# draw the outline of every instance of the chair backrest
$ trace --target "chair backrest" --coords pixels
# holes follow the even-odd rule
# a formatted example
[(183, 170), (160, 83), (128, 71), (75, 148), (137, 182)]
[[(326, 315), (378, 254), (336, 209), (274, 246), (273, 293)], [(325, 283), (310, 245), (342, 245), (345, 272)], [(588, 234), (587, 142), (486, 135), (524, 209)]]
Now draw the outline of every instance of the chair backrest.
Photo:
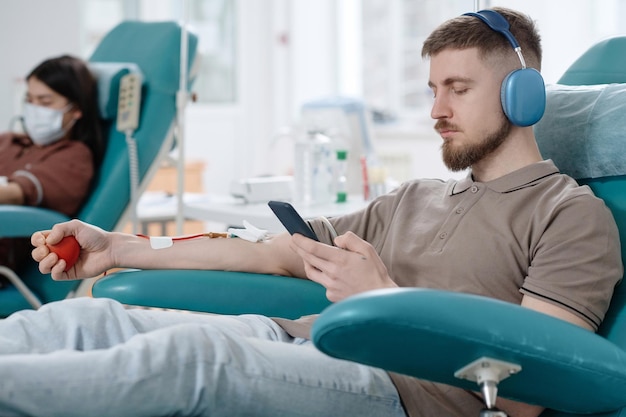
[[(173, 124), (176, 114), (176, 94), (179, 88), (181, 44), (181, 28), (176, 22), (150, 22), (126, 21), (119, 24), (104, 37), (90, 58), (90, 62), (107, 63), (124, 62), (136, 64), (141, 71), (144, 81), (142, 92), (142, 100), (140, 124), (133, 136), (137, 142), (140, 181), (145, 180), (150, 167), (155, 167), (160, 152), (168, 153), (173, 135)], [(109, 128), (106, 152), (93, 191), (81, 210), (77, 217), (85, 221), (108, 230), (114, 229), (122, 218), (129, 202), (130, 194), (129, 167), (128, 152), (124, 134), (116, 130), (113, 121)], [(197, 37), (189, 33), (188, 42), (188, 69), (192, 66), (197, 46)]]
[[(139, 127), (133, 134), (137, 147), (140, 182), (144, 185), (158, 167), (158, 160), (171, 150), (176, 112), (176, 96), (179, 88), (181, 37), (181, 26), (174, 22), (151, 22), (125, 21), (113, 28), (102, 40), (89, 59), (92, 68), (114, 64), (118, 75), (136, 65), (143, 77), (142, 95)], [(76, 217), (106, 230), (114, 230), (121, 227), (130, 201), (130, 181), (128, 149), (124, 134), (115, 129), (116, 93), (119, 87), (119, 77), (112, 77), (109, 105), (101, 101), (101, 112), (106, 113), (105, 134), (106, 150), (91, 192)], [(47, 276), (42, 276), (34, 263), (29, 263), (17, 273), (44, 303), (61, 299), (77, 288), (80, 281), (55, 282)], [(195, 58), (198, 40), (196, 35), (188, 33), (188, 57), (190, 70)], [(20, 295), (15, 295), (21, 305), (15, 307), (29, 308)], [(99, 87), (99, 93), (103, 94), (103, 89)]]
[[(605, 40), (596, 44), (571, 65), (557, 83), (565, 85), (593, 85), (626, 83), (626, 35)], [(616, 163), (617, 167), (599, 167), (606, 172), (599, 176), (583, 175), (584, 173), (573, 175), (580, 184), (588, 185), (598, 197), (603, 199), (615, 218), (620, 234), (622, 261), (626, 264), (626, 172), (622, 172), (624, 166)], [(597, 145), (599, 150), (604, 148), (605, 153), (615, 152), (614, 158), (620, 162), (626, 159), (626, 129), (616, 128), (616, 122), (621, 124), (626, 112), (626, 85), (624, 86), (611, 86), (616, 93), (611, 98), (611, 111), (615, 110), (611, 121), (598, 121), (592, 109), (585, 123), (592, 131), (600, 131), (601, 134), (586, 138), (585, 146), (591, 147)], [(598, 333), (626, 350), (626, 283), (622, 282), (616, 289), (610, 307)], [(563, 153), (545, 142), (546, 138), (541, 135), (541, 121), (536, 127), (537, 139), (544, 158), (559, 159), (557, 153)], [(542, 416), (565, 417), (570, 415), (547, 410)], [(624, 410), (602, 415), (602, 417), (617, 417), (623, 415)], [(602, 103), (597, 103), (610, 98), (603, 97), (591, 106), (598, 109)], [(592, 154), (597, 154), (597, 149), (588, 151)], [(608, 129), (603, 132), (603, 122)]]
[(616, 83), (622, 83), (626, 82), (626, 36), (617, 36), (606, 39), (595, 44), (582, 55), (569, 67), (558, 81), (559, 84), (570, 85), (590, 85)]
[[(619, 229), (622, 254), (622, 261), (626, 264), (626, 175), (593, 179), (590, 178), (578, 180), (579, 183), (588, 185), (598, 197), (602, 198), (613, 214)], [(616, 289), (608, 312), (598, 332), (600, 334), (626, 350), (626, 283), (622, 282)]]

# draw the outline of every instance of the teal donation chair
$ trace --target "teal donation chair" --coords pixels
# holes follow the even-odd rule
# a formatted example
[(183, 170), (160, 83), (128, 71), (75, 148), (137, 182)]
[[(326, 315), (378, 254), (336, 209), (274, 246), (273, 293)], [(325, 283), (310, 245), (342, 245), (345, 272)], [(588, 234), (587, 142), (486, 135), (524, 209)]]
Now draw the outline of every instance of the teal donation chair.
[[(151, 22), (125, 21), (113, 28), (101, 41), (89, 59), (89, 66), (98, 79), (99, 105), (105, 128), (106, 150), (94, 184), (86, 201), (75, 217), (107, 230), (115, 230), (122, 227), (129, 216), (129, 205), (131, 194), (131, 183), (129, 177), (129, 158), (125, 135), (115, 128), (120, 79), (131, 71), (142, 75), (142, 95), (139, 126), (133, 135), (137, 147), (139, 183), (139, 190), (143, 189), (158, 166), (158, 161), (170, 152), (175, 140), (174, 129), (176, 121), (176, 98), (179, 87), (181, 39), (181, 28), (176, 22)], [(32, 261), (14, 272), (0, 266), (0, 273), (10, 278), (16, 284), (0, 289), (0, 318), (18, 310), (37, 307), (41, 304), (71, 296), (77, 289), (80, 281), (55, 282), (50, 277), (39, 272), (36, 263)], [(0, 205), (0, 237), (30, 237), (34, 231), (49, 229), (56, 223), (70, 220), (67, 216), (54, 211), (35, 207)], [(195, 57), (198, 37), (191, 33), (187, 35), (189, 69)]]
[[(493, 399), (497, 395), (546, 407), (541, 417), (570, 417), (582, 414), (595, 417), (626, 417), (626, 283), (621, 283), (616, 289), (607, 315), (597, 334), (520, 306), (474, 295), (413, 288), (375, 291), (351, 297), (328, 308), (314, 324), (312, 335), (315, 345), (329, 355), (370, 365), (428, 380), (481, 392)], [(570, 67), (555, 86), (548, 86), (546, 115), (534, 128), (543, 157), (552, 159), (561, 170), (591, 188), (612, 211), (620, 232), (622, 260), (626, 260), (626, 83), (626, 57), (626, 37), (615, 37), (594, 45)], [(503, 415), (485, 410), (481, 415)], [(475, 368), (463, 369), (473, 363)]]
[[(580, 414), (602, 417), (626, 417), (626, 286), (617, 286), (608, 314), (597, 334), (520, 306), (470, 294), (413, 288), (374, 291), (354, 296), (326, 307), (314, 325), (312, 335), (315, 346), (329, 355), (475, 391), (482, 390), (492, 399), (497, 395), (546, 407), (543, 417), (569, 417)], [(552, 158), (561, 169), (589, 187), (604, 200), (616, 219), (620, 232), (622, 258), (626, 260), (626, 170), (620, 172), (626, 159), (625, 96), (626, 70), (626, 37), (615, 37), (594, 45), (571, 66), (555, 86), (549, 88), (546, 114), (536, 127), (537, 138), (544, 158)], [(328, 304), (323, 288), (306, 281), (283, 277), (220, 271), (130, 271), (99, 279), (93, 289), (94, 296), (115, 298), (129, 304), (187, 309), (229, 314), (251, 312), (287, 317), (319, 311)], [(572, 123), (567, 114), (576, 114), (573, 103), (585, 104), (594, 94), (598, 105), (587, 103), (584, 112), (590, 119)], [(570, 162), (586, 158), (575, 152), (590, 149), (589, 155), (600, 156), (599, 161), (588, 159), (584, 171), (593, 175), (577, 175), (578, 167)], [(473, 363), (477, 371), (465, 370), (458, 375), (478, 374), (483, 384), (456, 377), (456, 372)], [(280, 306), (296, 296), (304, 298), (298, 306)], [(564, 145), (549, 143), (552, 136), (573, 140)], [(604, 163), (607, 157), (613, 157), (613, 164)], [(566, 107), (570, 113), (559, 116)], [(619, 120), (623, 129), (615, 129)], [(601, 115), (593, 110), (605, 109)], [(565, 130), (556, 132), (554, 126)]]

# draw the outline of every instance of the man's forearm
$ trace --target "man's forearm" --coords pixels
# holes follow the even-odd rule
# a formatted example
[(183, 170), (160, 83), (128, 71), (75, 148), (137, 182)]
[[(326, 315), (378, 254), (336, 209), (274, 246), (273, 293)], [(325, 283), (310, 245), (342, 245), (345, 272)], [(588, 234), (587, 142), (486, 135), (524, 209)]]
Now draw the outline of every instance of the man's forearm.
[(276, 236), (264, 242), (255, 243), (237, 238), (199, 238), (175, 241), (170, 247), (161, 249), (153, 249), (149, 239), (127, 234), (115, 233), (112, 240), (112, 255), (116, 266), (126, 268), (153, 269), (206, 269), (239, 271), (304, 277), (304, 271), (301, 260), (289, 247), (290, 236), (286, 234)]

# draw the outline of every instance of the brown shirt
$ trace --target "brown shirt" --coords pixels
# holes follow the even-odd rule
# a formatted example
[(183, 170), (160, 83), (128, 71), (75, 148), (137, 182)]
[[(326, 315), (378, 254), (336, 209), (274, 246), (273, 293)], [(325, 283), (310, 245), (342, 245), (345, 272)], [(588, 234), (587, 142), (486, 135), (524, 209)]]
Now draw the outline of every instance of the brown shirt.
[[(602, 201), (594, 196), (588, 187), (581, 187), (572, 179), (560, 173), (551, 161), (544, 161), (524, 168), (487, 183), (473, 181), (471, 175), (461, 181), (419, 180), (408, 182), (393, 192), (377, 199), (362, 211), (330, 220), (339, 235), (351, 230), (374, 246), (385, 264), (391, 277), (399, 286), (435, 288), (483, 295), (518, 304), (525, 293), (567, 309), (596, 328), (605, 316), (615, 284), (623, 277), (618, 231), (611, 214)], [(478, 413), (482, 406), (481, 402), (469, 392), (439, 384), (434, 384), (406, 376), (390, 374), (410, 416), (463, 416)], [(293, 336), (308, 337), (315, 315), (295, 321), (276, 319)], [(322, 222), (313, 220), (312, 226), (322, 242), (331, 243), (331, 236)]]
[(9, 133), (0, 134), (0, 176), (7, 176), (9, 181), (17, 183), (22, 189), (25, 199), (25, 205), (49, 208), (70, 215), (75, 214), (79, 208), (88, 192), (91, 180), (94, 174), (94, 169), (91, 150), (83, 142), (64, 140), (42, 147), (34, 145), (26, 136)]

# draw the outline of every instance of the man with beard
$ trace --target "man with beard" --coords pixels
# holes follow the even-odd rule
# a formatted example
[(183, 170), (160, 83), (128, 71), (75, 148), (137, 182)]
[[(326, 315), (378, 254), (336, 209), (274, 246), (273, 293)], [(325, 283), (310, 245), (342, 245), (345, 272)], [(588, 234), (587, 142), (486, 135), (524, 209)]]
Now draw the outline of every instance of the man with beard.
[[(443, 158), (452, 170), (471, 169), (463, 181), (414, 180), (373, 201), (368, 207), (351, 215), (309, 222), (322, 242), (284, 233), (257, 244), (238, 239), (194, 239), (177, 241), (167, 248), (154, 249), (148, 239), (127, 234), (110, 233), (77, 221), (60, 224), (32, 236), (33, 258), (40, 262), (40, 270), (58, 280), (92, 277), (114, 267), (216, 269), (270, 273), (309, 279), (324, 285), (332, 302), (369, 290), (398, 286), (427, 287), (478, 294), (518, 304), (595, 331), (602, 320), (622, 271), (617, 227), (603, 202), (540, 156), (531, 127), (510, 123), (500, 101), (501, 86), (506, 75), (521, 65), (508, 40), (474, 16), (462, 16), (444, 23), (425, 41), (423, 54), (431, 59), (429, 84), (435, 96), (431, 114), (443, 142)], [(308, 338), (313, 315), (295, 321), (257, 316), (215, 316), (127, 309), (112, 300), (82, 298), (48, 304), (36, 312), (18, 312), (0, 324), (0, 414), (34, 415), (45, 408), (46, 415), (153, 416), (159, 415), (256, 416), (476, 416), (483, 407), (479, 394), (328, 357), (316, 350)], [(514, 11), (500, 8), (531, 67), (538, 69), (542, 53), (533, 20)], [(82, 246), (78, 262), (65, 273), (66, 264), (46, 247), (72, 234)], [(497, 406), (517, 417), (538, 416), (542, 408), (499, 398)]]

